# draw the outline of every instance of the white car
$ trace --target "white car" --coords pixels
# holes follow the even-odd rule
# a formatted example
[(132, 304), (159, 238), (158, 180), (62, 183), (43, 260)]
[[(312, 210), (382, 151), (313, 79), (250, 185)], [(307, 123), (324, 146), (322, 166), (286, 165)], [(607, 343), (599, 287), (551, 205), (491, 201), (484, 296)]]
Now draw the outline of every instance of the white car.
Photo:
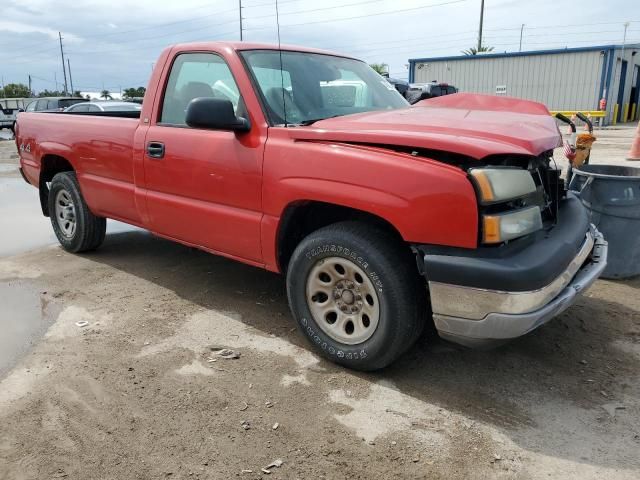
[(7, 99), (0, 99), (0, 130), (4, 128), (10, 129), (13, 133), (15, 127), (17, 113), (24, 110), (24, 98), (9, 98)]
[(14, 128), (15, 120), (15, 115), (12, 115), (14, 116), (7, 114), (0, 106), (0, 130), (4, 128), (11, 129), (13, 132)]
[(66, 108), (64, 112), (72, 113), (89, 112), (107, 112), (111, 111), (115, 112), (130, 111), (141, 111), (142, 107), (140, 104), (131, 102), (109, 101), (95, 101), (91, 102), (84, 102), (76, 104)]

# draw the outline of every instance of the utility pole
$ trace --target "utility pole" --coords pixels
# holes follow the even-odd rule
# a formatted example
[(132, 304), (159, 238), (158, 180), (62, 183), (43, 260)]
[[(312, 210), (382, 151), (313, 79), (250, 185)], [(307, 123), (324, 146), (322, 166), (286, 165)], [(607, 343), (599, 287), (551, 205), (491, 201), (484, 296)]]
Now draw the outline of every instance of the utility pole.
[(519, 51), (520, 53), (522, 50), (522, 44), (523, 36), (523, 32), (525, 25), (526, 24), (522, 24), (521, 27), (520, 34)]
[(75, 90), (74, 89), (71, 71), (70, 62), (68, 57), (67, 60), (67, 64), (69, 77), (69, 81), (71, 89), (70, 93), (71, 93), (72, 96)]
[(67, 95), (68, 91), (66, 72), (65, 60), (64, 55), (63, 49), (61, 32), (59, 32), (59, 39), (61, 55), (64, 79), (64, 94)]
[(484, 0), (481, 0), (481, 7), (480, 16), (479, 27), (478, 44), (477, 49), (479, 53), (482, 47), (482, 37), (483, 25), (484, 5)]
[(29, 98), (30, 97), (32, 96), (32, 79), (30, 73), (28, 76)]
[(240, 37), (240, 41), (243, 41), (243, 26), (242, 7), (242, 0), (238, 0), (239, 6), (239, 17)]

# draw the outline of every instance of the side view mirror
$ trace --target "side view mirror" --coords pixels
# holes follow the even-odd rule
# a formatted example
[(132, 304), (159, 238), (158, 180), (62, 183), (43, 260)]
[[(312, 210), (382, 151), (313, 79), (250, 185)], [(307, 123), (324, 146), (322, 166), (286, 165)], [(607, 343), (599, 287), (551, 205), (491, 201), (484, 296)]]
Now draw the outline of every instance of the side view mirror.
[(186, 123), (189, 127), (198, 128), (224, 130), (231, 130), (239, 132), (245, 132), (250, 130), (250, 124), (248, 120), (242, 117), (236, 116), (232, 102), (227, 99), (204, 97), (199, 97), (190, 101), (186, 110)]

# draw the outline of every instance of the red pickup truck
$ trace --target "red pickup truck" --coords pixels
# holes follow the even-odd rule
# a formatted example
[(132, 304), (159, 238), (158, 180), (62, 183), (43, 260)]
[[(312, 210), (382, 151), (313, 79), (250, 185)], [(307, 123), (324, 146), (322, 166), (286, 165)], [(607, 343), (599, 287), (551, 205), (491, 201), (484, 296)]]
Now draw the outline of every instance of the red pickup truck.
[(511, 98), (465, 94), (447, 95), (410, 106), (390, 84), (358, 59), (313, 49), (258, 44), (215, 42), (176, 45), (165, 50), (155, 65), (141, 112), (89, 114), (23, 112), (18, 118), (16, 137), (24, 179), (39, 188), (41, 205), (63, 247), (72, 253), (95, 249), (103, 242), (107, 217), (142, 227), (163, 237), (286, 275), (288, 300), (301, 331), (321, 355), (353, 369), (372, 370), (391, 364), (417, 340), (425, 326), (434, 326), (441, 337), (469, 346), (495, 344), (526, 334), (562, 311), (599, 276), (606, 263), (607, 246), (577, 198), (567, 190), (552, 160), (552, 151), (562, 144), (558, 128), (544, 105)]

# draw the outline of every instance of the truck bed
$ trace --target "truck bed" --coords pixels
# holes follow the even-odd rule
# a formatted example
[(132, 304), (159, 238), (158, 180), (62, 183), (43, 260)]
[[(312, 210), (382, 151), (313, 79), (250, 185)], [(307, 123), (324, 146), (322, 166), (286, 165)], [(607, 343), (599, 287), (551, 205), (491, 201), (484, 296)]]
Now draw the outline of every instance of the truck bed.
[(38, 186), (40, 175), (40, 149), (45, 150), (48, 155), (56, 155), (71, 162), (74, 167), (88, 205), (98, 215), (119, 219), (136, 224), (141, 224), (140, 216), (134, 200), (134, 160), (133, 156), (134, 136), (139, 124), (139, 112), (93, 112), (89, 114), (53, 113), (36, 113), (29, 112), (19, 114), (19, 127), (21, 142), (25, 148), (29, 145), (33, 146), (30, 152), (22, 150), (24, 173), (31, 184)]
[(45, 113), (51, 113), (65, 115), (92, 116), (99, 117), (107, 117), (130, 118), (139, 119), (140, 117), (141, 111), (103, 111), (99, 112), (42, 112)]

